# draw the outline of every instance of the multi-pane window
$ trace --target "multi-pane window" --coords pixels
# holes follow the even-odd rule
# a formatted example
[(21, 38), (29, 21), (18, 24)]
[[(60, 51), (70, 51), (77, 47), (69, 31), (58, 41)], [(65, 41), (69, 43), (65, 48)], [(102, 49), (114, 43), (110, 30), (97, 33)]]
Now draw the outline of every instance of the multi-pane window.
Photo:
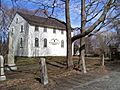
[(64, 34), (64, 31), (61, 31), (61, 34)]
[(39, 39), (37, 38), (35, 38), (35, 47), (39, 47)]
[(21, 25), (21, 32), (23, 32), (23, 25)]
[(44, 46), (42, 47), (47, 47), (47, 39), (45, 37), (44, 42)]
[(37, 26), (35, 26), (35, 31), (39, 31), (39, 27)]
[(56, 29), (53, 29), (53, 33), (56, 33)]
[(20, 48), (23, 48), (23, 40), (24, 39), (20, 38)]
[(47, 28), (45, 26), (44, 28), (44, 32), (47, 32)]
[(65, 41), (61, 40), (61, 45), (62, 49), (64, 46), (64, 42)]

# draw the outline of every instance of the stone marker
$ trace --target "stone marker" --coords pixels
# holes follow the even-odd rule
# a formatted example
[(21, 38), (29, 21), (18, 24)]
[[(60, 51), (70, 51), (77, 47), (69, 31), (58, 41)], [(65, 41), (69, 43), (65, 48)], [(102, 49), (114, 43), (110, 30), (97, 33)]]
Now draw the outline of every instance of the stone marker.
[(7, 70), (17, 70), (17, 68), (15, 62), (14, 55), (13, 44), (13, 40), (12, 35), (13, 37), (12, 32), (9, 32), (9, 48), (8, 57), (7, 66), (8, 66)]
[(6, 80), (6, 76), (4, 74), (4, 60), (2, 55), (0, 55), (0, 81)]
[(8, 54), (8, 58), (7, 65), (8, 66), (7, 70), (17, 70), (16, 63), (15, 65), (14, 58), (14, 54)]
[(46, 65), (45, 58), (40, 58), (40, 72), (41, 70), (40, 74), (41, 72), (40, 78), (41, 76), (41, 83), (45, 85), (48, 84), (48, 80), (47, 69)]

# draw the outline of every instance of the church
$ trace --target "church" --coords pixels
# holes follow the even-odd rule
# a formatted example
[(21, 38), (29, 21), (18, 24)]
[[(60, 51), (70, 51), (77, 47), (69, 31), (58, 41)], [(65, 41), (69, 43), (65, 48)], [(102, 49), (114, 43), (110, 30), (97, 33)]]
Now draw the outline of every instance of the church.
[[(54, 18), (48, 18), (36, 16), (19, 12), (17, 12), (14, 17), (10, 25), (9, 30), (9, 50), (13, 50), (15, 56), (24, 56), (29, 57), (46, 56), (66, 56), (67, 54), (67, 46), (66, 29), (65, 22), (59, 20)], [(71, 34), (73, 35), (73, 31)]]

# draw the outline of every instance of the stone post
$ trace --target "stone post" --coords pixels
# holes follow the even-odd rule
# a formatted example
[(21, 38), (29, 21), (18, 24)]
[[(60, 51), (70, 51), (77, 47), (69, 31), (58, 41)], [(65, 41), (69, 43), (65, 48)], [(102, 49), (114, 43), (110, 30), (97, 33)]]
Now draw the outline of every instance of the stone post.
[(0, 55), (0, 81), (6, 80), (6, 76), (4, 74), (4, 60), (2, 55)]
[(8, 66), (7, 70), (17, 70), (16, 64), (15, 63), (14, 56), (13, 43), (13, 36), (11, 30), (9, 33), (9, 48), (8, 57), (7, 66)]
[(40, 74), (41, 79), (41, 83), (45, 85), (48, 84), (48, 80), (47, 69), (46, 65), (45, 58), (40, 58), (40, 69), (41, 73), (40, 71), (41, 76)]

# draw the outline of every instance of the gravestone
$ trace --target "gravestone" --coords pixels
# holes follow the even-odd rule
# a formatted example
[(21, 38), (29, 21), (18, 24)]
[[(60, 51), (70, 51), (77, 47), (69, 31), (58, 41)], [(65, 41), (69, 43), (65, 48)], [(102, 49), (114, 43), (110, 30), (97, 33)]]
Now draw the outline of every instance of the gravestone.
[(15, 59), (14, 58), (14, 54), (8, 54), (8, 58), (7, 65), (8, 66), (7, 70), (17, 70), (17, 69), (16, 65), (14, 61)]
[(6, 80), (6, 77), (4, 73), (4, 59), (2, 55), (0, 55), (0, 81)]
[(13, 43), (13, 36), (11, 30), (9, 33), (9, 48), (8, 57), (7, 66), (8, 66), (7, 70), (17, 70), (17, 68), (15, 62), (14, 56)]
[(41, 76), (40, 74), (41, 79), (41, 83), (45, 85), (48, 84), (48, 80), (47, 69), (46, 65), (45, 58), (40, 58), (40, 72)]

